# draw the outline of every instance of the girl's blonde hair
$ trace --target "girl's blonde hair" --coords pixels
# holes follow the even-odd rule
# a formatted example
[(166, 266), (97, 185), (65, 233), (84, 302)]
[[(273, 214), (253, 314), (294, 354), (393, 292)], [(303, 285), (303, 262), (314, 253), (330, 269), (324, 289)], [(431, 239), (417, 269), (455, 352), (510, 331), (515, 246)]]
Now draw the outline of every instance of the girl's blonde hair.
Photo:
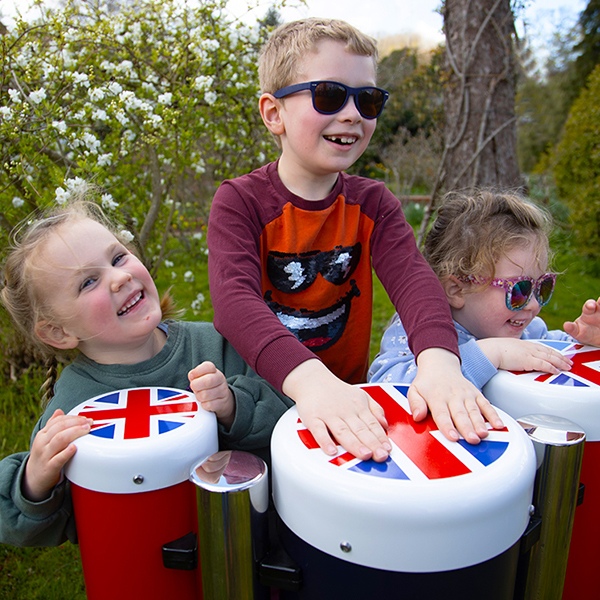
[(516, 248), (531, 243), (533, 238), (535, 256), (540, 263), (545, 260), (552, 261), (548, 239), (552, 224), (551, 216), (541, 207), (532, 203), (516, 192), (497, 192), (489, 190), (477, 190), (471, 193), (451, 192), (445, 196), (431, 229), (424, 242), (423, 255), (441, 281), (451, 275), (459, 277), (473, 276), (478, 277), (495, 278), (495, 263)]
[[(55, 380), (57, 359), (66, 353), (42, 342), (35, 332), (36, 323), (43, 319), (52, 321), (53, 317), (43, 298), (43, 290), (39, 290), (35, 284), (35, 274), (34, 263), (48, 238), (65, 224), (84, 219), (90, 219), (104, 226), (131, 251), (135, 253), (128, 240), (123, 239), (120, 229), (91, 198), (95, 196), (95, 190), (91, 186), (80, 193), (78, 197), (62, 206), (57, 206), (32, 216), (17, 227), (12, 234), (7, 256), (2, 271), (2, 288), (0, 292), (0, 299), (26, 343), (30, 344), (49, 363), (49, 370)], [(168, 290), (161, 300), (161, 306), (163, 318), (178, 316)], [(45, 388), (52, 387), (46, 381)]]
[(308, 18), (284, 24), (275, 29), (261, 51), (258, 66), (261, 93), (273, 93), (279, 89), (295, 82), (301, 64), (307, 54), (314, 51), (318, 43), (324, 40), (338, 41), (344, 43), (347, 51), (360, 56), (372, 57), (376, 71), (378, 54), (376, 40), (364, 34), (346, 22), (341, 20), (318, 18)]

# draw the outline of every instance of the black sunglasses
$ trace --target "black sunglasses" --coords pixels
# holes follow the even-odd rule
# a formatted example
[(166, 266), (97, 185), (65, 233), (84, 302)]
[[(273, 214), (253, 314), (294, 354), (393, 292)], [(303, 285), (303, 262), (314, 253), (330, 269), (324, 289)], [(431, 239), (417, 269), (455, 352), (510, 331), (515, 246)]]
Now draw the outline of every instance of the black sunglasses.
[(389, 92), (378, 87), (368, 86), (356, 88), (332, 81), (313, 81), (286, 86), (273, 93), (274, 97), (279, 99), (303, 90), (311, 90), (313, 106), (317, 112), (324, 114), (333, 114), (339, 112), (346, 104), (350, 95), (354, 96), (355, 105), (361, 116), (366, 119), (375, 119), (380, 115), (389, 96)]

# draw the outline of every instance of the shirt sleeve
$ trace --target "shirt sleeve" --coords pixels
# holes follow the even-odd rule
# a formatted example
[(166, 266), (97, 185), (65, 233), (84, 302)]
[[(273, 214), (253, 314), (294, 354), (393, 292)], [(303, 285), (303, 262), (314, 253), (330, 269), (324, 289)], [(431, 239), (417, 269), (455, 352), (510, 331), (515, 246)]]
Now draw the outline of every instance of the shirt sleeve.
[(269, 308), (262, 297), (261, 287), (260, 240), (262, 228), (257, 199), (252, 199), (252, 190), (248, 190), (248, 197), (243, 199), (236, 186), (229, 182), (224, 182), (217, 191), (211, 208), (207, 238), (209, 250), (209, 277), (211, 297), (214, 308), (214, 324), (216, 329), (231, 342), (247, 363), (260, 375), (279, 390), (288, 374), (297, 366), (316, 355), (302, 345)]

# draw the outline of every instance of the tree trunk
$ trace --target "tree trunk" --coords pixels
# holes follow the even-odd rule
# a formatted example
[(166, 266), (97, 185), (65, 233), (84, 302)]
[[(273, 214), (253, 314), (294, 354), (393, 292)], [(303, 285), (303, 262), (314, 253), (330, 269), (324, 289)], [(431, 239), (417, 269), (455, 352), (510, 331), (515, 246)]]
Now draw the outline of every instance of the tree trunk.
[(447, 190), (474, 187), (516, 187), (522, 184), (517, 161), (516, 145), (515, 84), (513, 45), (514, 18), (509, 0), (445, 0), (443, 10), (446, 45), (446, 60), (449, 77), (444, 96), (446, 161), (443, 170), (443, 187)]

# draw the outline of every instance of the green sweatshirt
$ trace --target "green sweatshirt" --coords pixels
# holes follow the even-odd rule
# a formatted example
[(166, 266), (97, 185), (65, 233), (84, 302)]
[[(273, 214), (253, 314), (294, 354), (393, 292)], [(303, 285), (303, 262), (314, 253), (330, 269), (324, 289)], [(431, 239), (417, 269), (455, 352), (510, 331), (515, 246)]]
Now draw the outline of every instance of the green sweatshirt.
[[(187, 389), (189, 384), (187, 372), (205, 360), (211, 361), (225, 376), (236, 400), (235, 420), (228, 432), (219, 424), (220, 449), (232, 449), (252, 451), (265, 455), (273, 428), (281, 415), (293, 404), (292, 400), (277, 391), (253, 371), (210, 323), (169, 321), (161, 326), (168, 327), (168, 336), (164, 348), (150, 360), (130, 365), (102, 365), (80, 355), (64, 369), (55, 387), (55, 394), (33, 431), (31, 441), (57, 408), (66, 413), (87, 399), (112, 391), (127, 388), (159, 386)], [(21, 493), (21, 481), (29, 452), (22, 452), (7, 457), (0, 462), (0, 542), (18, 546), (55, 546), (68, 540), (76, 544), (77, 536), (68, 481), (64, 479), (56, 486), (48, 499), (38, 503), (29, 502)]]

